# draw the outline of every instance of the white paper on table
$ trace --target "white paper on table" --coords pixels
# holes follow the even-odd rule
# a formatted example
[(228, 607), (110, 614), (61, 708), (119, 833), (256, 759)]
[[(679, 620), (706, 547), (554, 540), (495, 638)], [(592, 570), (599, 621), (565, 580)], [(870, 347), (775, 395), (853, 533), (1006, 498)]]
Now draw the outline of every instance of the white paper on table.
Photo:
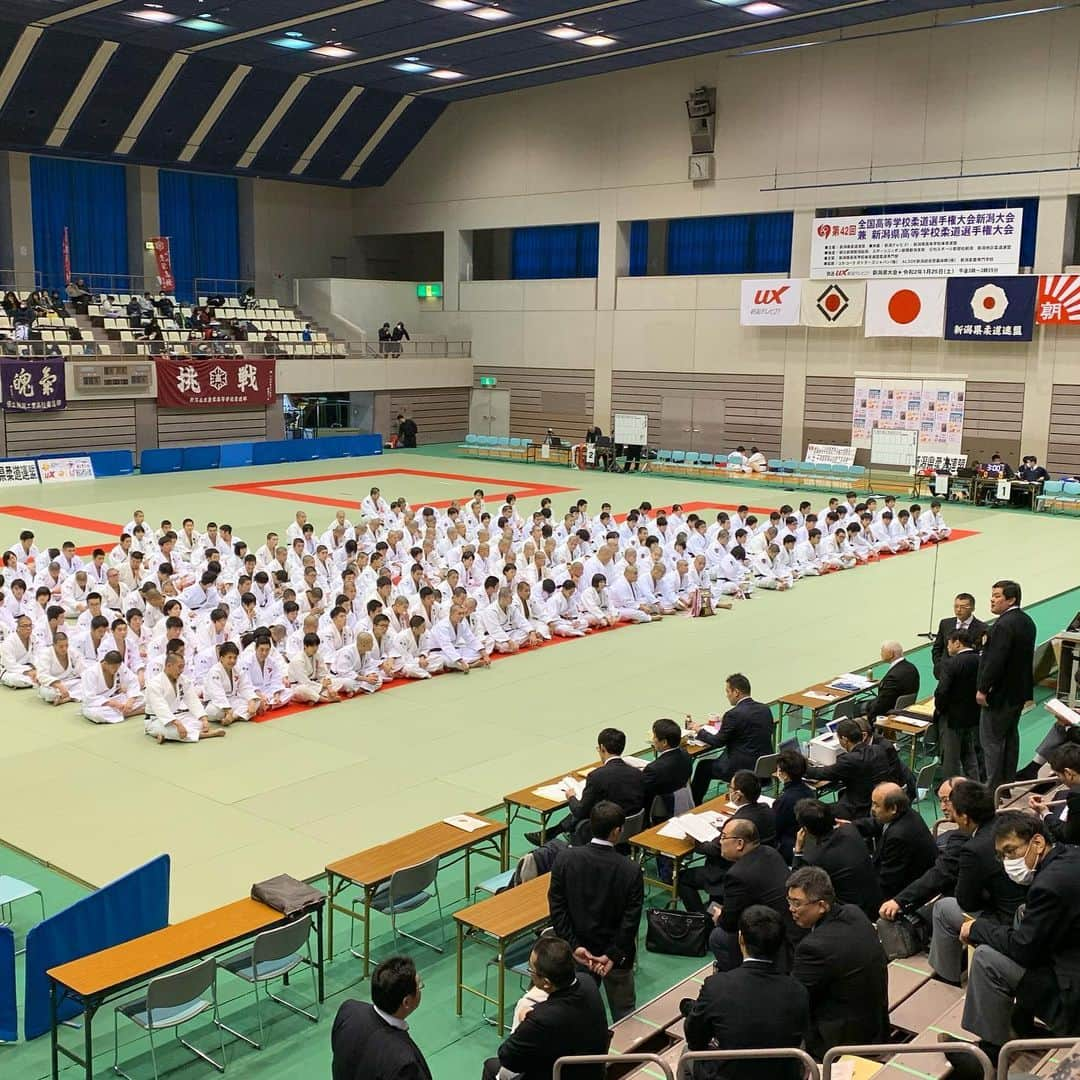
[(580, 799), (584, 790), (585, 785), (585, 781), (577, 779), (571, 776), (563, 777), (562, 784), (563, 790), (567, 792), (567, 796), (572, 796), (576, 799)]
[(635, 768), (639, 769), (643, 769), (650, 763), (645, 759), (629, 755), (625, 755), (621, 758), (625, 763), (630, 765)]
[(771, 807), (773, 806), (775, 801), (774, 797), (764, 795), (760, 795), (758, 801), (758, 802), (766, 806)]
[(532, 793), (537, 796), (553, 803), (562, 803), (567, 801), (567, 796), (560, 784), (550, 784), (533, 789)]
[(830, 695), (815, 691), (808, 691), (804, 696), (809, 699), (827, 702), (832, 702), (836, 700), (835, 695)]
[(476, 831), (485, 827), (489, 823), (483, 820), (467, 814), (461, 814), (448, 817), (443, 819), (444, 823), (448, 824), (463, 831), (470, 832)]
[(834, 689), (844, 689), (847, 685), (859, 689), (865, 689), (872, 685), (872, 680), (868, 679), (864, 676), (858, 675), (851, 673), (845, 673), (835, 679), (827, 685)]
[(932, 721), (903, 715), (896, 718), (901, 720), (906, 724), (918, 727), (924, 729), (929, 727)]
[(712, 735), (717, 735), (720, 730), (720, 725), (717, 723), (707, 723), (702, 725), (701, 729)]
[(700, 843), (704, 843), (716, 840), (720, 833), (719, 829), (707, 820), (705, 815), (686, 814), (682, 816), (679, 820), (687, 836)]
[(684, 840), (687, 838), (685, 830), (679, 818), (671, 818), (658, 830), (658, 835), (677, 840)]

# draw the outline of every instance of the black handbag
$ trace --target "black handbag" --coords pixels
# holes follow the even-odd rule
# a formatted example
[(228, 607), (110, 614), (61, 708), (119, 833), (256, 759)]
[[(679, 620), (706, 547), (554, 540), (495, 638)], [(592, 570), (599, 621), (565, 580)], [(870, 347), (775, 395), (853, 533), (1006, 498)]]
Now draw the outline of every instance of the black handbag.
[(651, 952), (667, 955), (690, 957), (700, 957), (706, 955), (709, 936), (714, 924), (706, 914), (687, 912), (664, 908), (660, 909), (649, 909), (646, 913), (647, 928), (646, 949)]

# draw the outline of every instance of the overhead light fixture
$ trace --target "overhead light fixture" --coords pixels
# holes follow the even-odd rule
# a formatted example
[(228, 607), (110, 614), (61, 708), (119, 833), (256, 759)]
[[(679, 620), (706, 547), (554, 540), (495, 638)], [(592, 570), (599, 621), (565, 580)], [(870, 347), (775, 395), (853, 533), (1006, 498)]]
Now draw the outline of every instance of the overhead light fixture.
[(569, 41), (578, 40), (587, 36), (587, 32), (569, 25), (561, 25), (543, 31), (544, 34), (560, 40), (567, 40)]
[(356, 55), (355, 51), (346, 48), (337, 43), (321, 46), (312, 50), (312, 54), (334, 59), (347, 59)]
[(469, 0), (429, 0), (430, 6), (453, 12), (466, 12), (481, 5)]
[(284, 37), (269, 40), (269, 44), (282, 48), (299, 51), (304, 51), (312, 49), (316, 43), (306, 40), (299, 36), (287, 35)]
[(158, 8), (147, 7), (136, 11), (127, 12), (130, 16), (144, 21), (162, 24), (166, 24), (175, 22), (179, 20), (180, 16), (165, 11)]
[(489, 21), (496, 21), (511, 17), (511, 13), (498, 7), (492, 6), (485, 6), (475, 7), (475, 6), (464, 12), (472, 17)]
[(786, 9), (775, 4), (759, 0), (759, 2), (751, 3), (739, 9), (746, 13), (760, 17), (769, 17), (782, 15), (787, 13)]
[(591, 47), (598, 48), (604, 47), (616, 44), (615, 39), (602, 34), (596, 34), (578, 39), (579, 44)]
[(447, 69), (438, 69), (429, 72), (430, 77), (442, 80), (453, 80), (465, 77), (463, 73)]
[(397, 70), (405, 73), (414, 74), (422, 74), (432, 71), (432, 66), (413, 60), (408, 60), (392, 65)]
[(185, 28), (205, 32), (221, 32), (229, 29), (226, 25), (208, 17), (194, 17), (181, 21), (179, 25)]

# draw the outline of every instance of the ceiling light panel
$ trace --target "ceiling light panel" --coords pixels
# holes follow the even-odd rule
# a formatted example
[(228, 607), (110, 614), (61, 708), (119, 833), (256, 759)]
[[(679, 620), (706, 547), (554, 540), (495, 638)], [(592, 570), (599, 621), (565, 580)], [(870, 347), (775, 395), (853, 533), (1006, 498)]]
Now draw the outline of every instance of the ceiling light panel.
[(773, 17), (783, 15), (788, 13), (786, 9), (775, 4), (760, 0), (760, 2), (751, 3), (741, 8), (743, 12), (760, 17)]
[(344, 47), (339, 44), (329, 44), (318, 47), (311, 50), (313, 54), (332, 59), (341, 60), (347, 59), (356, 55), (355, 51)]
[(588, 36), (586, 31), (570, 26), (558, 26), (542, 31), (546, 35), (561, 40), (571, 41), (580, 39)]
[(179, 20), (180, 16), (165, 11), (159, 8), (148, 8), (127, 12), (131, 17), (152, 23), (167, 24), (175, 22)]
[(471, 7), (465, 13), (472, 17), (488, 21), (499, 21), (511, 17), (511, 13), (498, 7), (492, 6)]
[(595, 48), (601, 48), (610, 46), (616, 44), (615, 39), (602, 34), (596, 34), (578, 39), (579, 44)]
[(430, 72), (430, 77), (447, 81), (459, 79), (464, 77), (463, 73), (447, 69), (438, 69)]

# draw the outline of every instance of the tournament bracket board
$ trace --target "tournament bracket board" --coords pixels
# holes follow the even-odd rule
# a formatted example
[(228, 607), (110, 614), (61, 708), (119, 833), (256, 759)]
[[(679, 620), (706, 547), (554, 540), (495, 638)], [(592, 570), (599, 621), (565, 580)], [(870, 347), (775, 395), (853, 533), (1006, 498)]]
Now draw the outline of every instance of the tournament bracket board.
[(613, 441), (618, 444), (644, 446), (648, 443), (648, 424), (649, 418), (647, 414), (615, 413), (613, 417), (614, 423)]
[(966, 404), (966, 375), (901, 376), (884, 373), (857, 373), (855, 378), (852, 420), (852, 446), (870, 450), (872, 434), (878, 430), (913, 430), (919, 432), (921, 452), (956, 456), (961, 452)]
[(869, 485), (872, 491), (874, 466), (897, 466), (913, 473), (918, 455), (920, 435), (918, 430), (902, 429), (878, 429), (873, 430), (871, 434)]

